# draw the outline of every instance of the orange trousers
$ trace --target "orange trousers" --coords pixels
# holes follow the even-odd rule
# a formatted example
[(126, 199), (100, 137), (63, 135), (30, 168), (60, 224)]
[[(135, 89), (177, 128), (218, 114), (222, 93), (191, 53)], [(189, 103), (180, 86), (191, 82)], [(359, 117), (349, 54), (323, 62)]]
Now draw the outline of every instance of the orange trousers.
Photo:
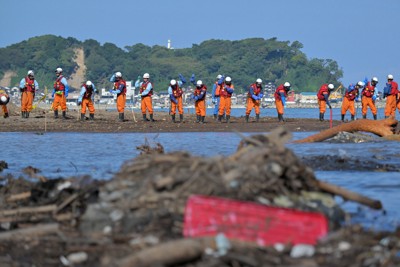
[(254, 100), (253, 98), (249, 97), (247, 98), (246, 111), (246, 115), (250, 115), (251, 112), (254, 107), (255, 110), (255, 114), (258, 115), (260, 114), (260, 100)]
[(344, 97), (343, 100), (341, 110), (341, 114), (344, 115), (346, 114), (347, 110), (349, 110), (352, 116), (353, 115), (354, 117), (355, 113), (355, 104), (354, 100), (350, 100), (346, 97)]
[(225, 115), (230, 116), (231, 110), (231, 99), (230, 97), (226, 97), (220, 96), (220, 102), (218, 115), (223, 116), (225, 111)]
[(83, 98), (82, 100), (81, 109), (81, 114), (85, 114), (86, 112), (86, 108), (88, 108), (90, 114), (94, 114), (95, 112), (95, 108), (92, 100), (90, 99)]
[(148, 110), (149, 114), (153, 114), (152, 100), (151, 96), (145, 96), (141, 98), (141, 110), (143, 115), (146, 115), (146, 109)]
[(182, 97), (178, 97), (175, 99), (179, 102), (176, 104), (172, 101), (171, 102), (171, 106), (170, 115), (175, 115), (176, 113), (176, 109), (178, 109), (179, 114), (183, 114), (183, 102)]
[(67, 106), (66, 105), (66, 98), (63, 92), (61, 95), (57, 94), (54, 95), (54, 99), (52, 107), (54, 111), (58, 110), (58, 106), (61, 106), (61, 110), (64, 111), (66, 111)]
[(30, 112), (32, 109), (32, 105), (34, 97), (34, 93), (32, 92), (24, 91), (21, 96), (21, 111), (24, 112)]
[(2, 107), (2, 109), (4, 113), (8, 113), (8, 110), (6, 105), (1, 105)]
[(326, 109), (326, 102), (327, 101), (318, 99), (318, 104), (320, 113), (325, 113)]
[(394, 116), (395, 118), (396, 104), (396, 95), (390, 95), (386, 97), (386, 104), (384, 114), (385, 112), (385, 117), (390, 116)]
[(284, 106), (282, 102), (282, 100), (278, 99), (280, 100), (276, 99), (275, 102), (276, 107), (277, 111), (278, 114), (283, 115), (284, 113)]
[(362, 98), (362, 114), (363, 116), (367, 114), (368, 107), (370, 108), (373, 115), (375, 115), (377, 114), (377, 110), (373, 100), (372, 101), (372, 97), (368, 97), (364, 96)]
[(118, 113), (124, 113), (125, 106), (126, 102), (126, 95), (124, 94), (119, 94), (121, 95), (117, 96), (117, 109)]
[(195, 105), (196, 115), (203, 116), (207, 115), (206, 114), (205, 102), (205, 98), (201, 100), (195, 102)]

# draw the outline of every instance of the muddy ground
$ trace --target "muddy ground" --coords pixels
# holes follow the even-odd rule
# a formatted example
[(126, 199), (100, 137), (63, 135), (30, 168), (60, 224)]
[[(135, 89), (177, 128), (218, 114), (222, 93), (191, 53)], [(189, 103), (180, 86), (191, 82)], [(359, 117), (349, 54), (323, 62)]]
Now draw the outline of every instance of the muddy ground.
[[(320, 131), (329, 128), (329, 119), (321, 123), (318, 119), (300, 119), (287, 118), (284, 123), (278, 121), (274, 110), (271, 117), (261, 117), (258, 123), (255, 121), (254, 110), (248, 124), (243, 117), (232, 117), (229, 123), (216, 121), (211, 115), (206, 116), (205, 123), (203, 124), (196, 123), (196, 115), (185, 112), (183, 122), (172, 123), (171, 118), (167, 112), (155, 112), (154, 115), (155, 122), (144, 122), (141, 113), (137, 111), (133, 113), (129, 110), (125, 110), (125, 122), (118, 121), (118, 115), (117, 111), (112, 111), (100, 110), (96, 112), (94, 121), (88, 121), (89, 114), (87, 112), (85, 121), (80, 121), (80, 112), (73, 110), (68, 111), (66, 120), (61, 119), (61, 114), (59, 114), (60, 119), (54, 119), (54, 115), (52, 111), (34, 110), (28, 119), (22, 118), (18, 109), (13, 107), (9, 118), (5, 119), (1, 117), (0, 122), (1, 131), (6, 132), (114, 132), (230, 132), (234, 131), (243, 132), (268, 132), (280, 126), (289, 131), (294, 132), (299, 132)], [(340, 124), (342, 122), (337, 121), (333, 121), (333, 126)], [(176, 115), (178, 122), (180, 115)], [(330, 118), (327, 113), (325, 118)], [(318, 115), (316, 109), (316, 118)]]

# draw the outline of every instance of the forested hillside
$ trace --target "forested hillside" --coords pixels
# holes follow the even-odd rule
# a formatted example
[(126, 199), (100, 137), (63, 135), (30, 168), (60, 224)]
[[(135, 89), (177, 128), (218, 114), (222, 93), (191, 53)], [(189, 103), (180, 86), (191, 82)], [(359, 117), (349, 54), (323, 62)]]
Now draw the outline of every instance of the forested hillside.
[(84, 62), (86, 69), (86, 77), (73, 77), (83, 82), (86, 78), (92, 80), (99, 87), (111, 87), (108, 78), (115, 72), (120, 70), (126, 80), (134, 80), (145, 72), (149, 73), (157, 91), (166, 91), (170, 79), (177, 78), (180, 72), (189, 80), (191, 74), (195, 73), (197, 79), (201, 79), (210, 87), (218, 73), (231, 76), (237, 89), (244, 89), (257, 78), (261, 78), (266, 82), (280, 83), (286, 81), (290, 81), (296, 91), (316, 91), (322, 83), (331, 82), (337, 84), (343, 73), (336, 61), (329, 59), (309, 59), (301, 50), (304, 46), (298, 41), (279, 41), (275, 38), (268, 39), (254, 38), (236, 41), (218, 40), (208, 40), (185, 49), (169, 49), (165, 47), (156, 45), (151, 47), (143, 44), (137, 44), (120, 48), (110, 43), (101, 44), (95, 40), (80, 41), (72, 37), (64, 38), (51, 35), (37, 37), (0, 49), (0, 79), (7, 72), (13, 71), (17, 75), (12, 78), (10, 86), (17, 85), (20, 79), (25, 76), (27, 70), (31, 69), (35, 71), (38, 82), (43, 86), (51, 87), (55, 77), (54, 70), (58, 67), (63, 67), (65, 76), (70, 77), (78, 70), (75, 51), (80, 48), (84, 50)]

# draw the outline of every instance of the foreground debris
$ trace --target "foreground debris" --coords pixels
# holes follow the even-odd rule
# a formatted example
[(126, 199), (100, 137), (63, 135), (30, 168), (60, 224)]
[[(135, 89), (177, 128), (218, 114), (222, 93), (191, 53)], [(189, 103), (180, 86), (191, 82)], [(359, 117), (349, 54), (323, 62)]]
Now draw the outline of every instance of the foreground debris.
[[(2, 230), (0, 234), (0, 266), (7, 266), (205, 266), (398, 266), (400, 262), (400, 246), (399, 233), (374, 233), (355, 226), (340, 228), (340, 224), (345, 218), (345, 214), (335, 202), (332, 185), (322, 183), (315, 178), (313, 171), (302, 163), (284, 144), (291, 136), (281, 129), (267, 136), (261, 135), (244, 138), (236, 153), (228, 157), (221, 156), (210, 158), (195, 157), (185, 152), (164, 153), (160, 143), (153, 149), (147, 144), (138, 148), (142, 154), (124, 165), (111, 181), (105, 182), (93, 181), (88, 177), (31, 182), (21, 179), (9, 179), (0, 190), (0, 218)], [(331, 232), (314, 246), (306, 245), (275, 244), (271, 247), (260, 247), (256, 244), (227, 239), (224, 235), (200, 238), (182, 238), (184, 208), (188, 197), (197, 194), (249, 201), (256, 203), (322, 213), (328, 218)], [(340, 188), (334, 188), (338, 194), (348, 193), (357, 200), (378, 208), (379, 201), (368, 199)], [(37, 171), (31, 171), (32, 175), (37, 175)]]

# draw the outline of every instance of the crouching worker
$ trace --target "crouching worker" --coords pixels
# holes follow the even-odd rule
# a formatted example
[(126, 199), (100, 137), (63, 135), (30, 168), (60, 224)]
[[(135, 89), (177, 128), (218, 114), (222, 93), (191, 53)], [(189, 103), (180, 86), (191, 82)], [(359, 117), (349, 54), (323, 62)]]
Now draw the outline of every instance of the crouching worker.
[(195, 78), (194, 74), (193, 74), (190, 81), (196, 86), (194, 92), (191, 98), (195, 101), (196, 119), (197, 117), (196, 122), (199, 123), (204, 123), (204, 121), (206, 113), (206, 107), (205, 103), (207, 87), (205, 86), (201, 80), (196, 81), (195, 83)]
[(94, 84), (90, 81), (88, 81), (82, 85), (80, 95), (78, 99), (78, 105), (81, 105), (81, 121), (85, 120), (86, 107), (87, 108), (88, 108), (90, 115), (89, 113), (89, 118), (90, 120), (94, 120), (95, 107), (94, 106), (94, 94), (98, 92)]
[(3, 116), (4, 118), (8, 118), (9, 116), (8, 110), (6, 105), (7, 105), (10, 100), (10, 98), (6, 92), (4, 90), (0, 89), (0, 104), (2, 108), (4, 114)]
[(358, 95), (358, 89), (352, 84), (346, 89), (342, 104), (341, 111), (341, 121), (344, 122), (344, 119), (347, 111), (349, 110), (351, 115), (351, 120), (354, 120), (355, 118), (355, 100)]

